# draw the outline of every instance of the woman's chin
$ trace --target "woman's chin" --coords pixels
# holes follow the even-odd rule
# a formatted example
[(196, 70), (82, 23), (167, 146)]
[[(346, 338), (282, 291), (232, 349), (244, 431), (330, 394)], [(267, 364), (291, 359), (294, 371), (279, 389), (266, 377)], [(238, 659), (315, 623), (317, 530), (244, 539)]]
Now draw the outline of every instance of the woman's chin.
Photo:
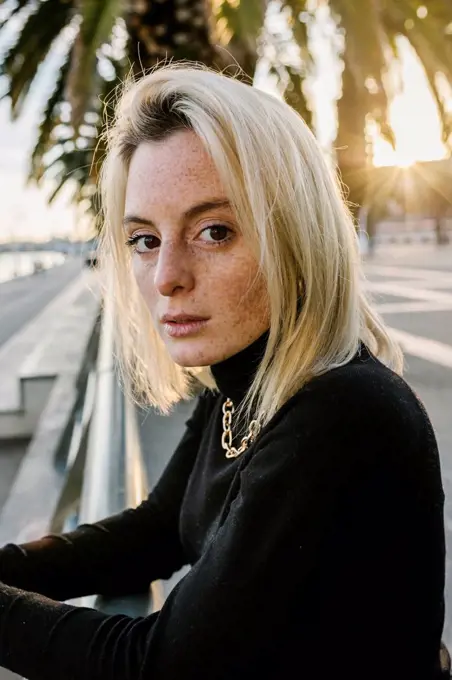
[(191, 368), (209, 366), (216, 362), (215, 352), (212, 352), (212, 347), (210, 342), (206, 347), (206, 343), (194, 340), (185, 339), (167, 343), (168, 350), (173, 361), (178, 365), (185, 368)]

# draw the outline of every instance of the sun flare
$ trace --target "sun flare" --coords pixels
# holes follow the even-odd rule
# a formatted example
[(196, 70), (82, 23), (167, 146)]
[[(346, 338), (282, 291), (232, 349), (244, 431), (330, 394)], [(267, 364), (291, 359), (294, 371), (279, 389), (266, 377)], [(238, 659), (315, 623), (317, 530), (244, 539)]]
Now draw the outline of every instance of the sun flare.
[(374, 163), (377, 166), (393, 165), (406, 168), (418, 161), (438, 160), (447, 157), (447, 151), (441, 140), (441, 128), (439, 116), (433, 98), (430, 93), (425, 75), (414, 51), (405, 39), (400, 41), (400, 50), (402, 57), (401, 75), (403, 84), (403, 91), (394, 98), (390, 108), (390, 119), (396, 138), (396, 149), (374, 132), (369, 132), (373, 143)]

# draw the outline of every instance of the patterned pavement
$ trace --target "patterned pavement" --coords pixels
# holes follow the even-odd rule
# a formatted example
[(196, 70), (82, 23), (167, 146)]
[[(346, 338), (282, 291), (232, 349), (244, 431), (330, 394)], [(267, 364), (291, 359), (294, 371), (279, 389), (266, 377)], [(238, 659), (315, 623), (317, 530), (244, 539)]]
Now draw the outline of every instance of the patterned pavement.
[(443, 637), (448, 647), (452, 650), (452, 246), (411, 245), (377, 249), (374, 257), (368, 259), (365, 267), (369, 288), (380, 312), (392, 329), (404, 349), (406, 362), (405, 377), (424, 403), (434, 426), (440, 450), (443, 482), (446, 497), (445, 510), (445, 521), (447, 541), (446, 596), (446, 620)]

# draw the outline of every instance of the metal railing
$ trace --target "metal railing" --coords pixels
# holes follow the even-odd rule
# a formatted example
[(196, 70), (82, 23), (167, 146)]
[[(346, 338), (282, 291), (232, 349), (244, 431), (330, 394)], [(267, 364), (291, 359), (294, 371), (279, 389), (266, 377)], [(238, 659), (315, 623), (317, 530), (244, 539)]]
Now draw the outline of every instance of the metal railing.
[[(131, 507), (139, 505), (148, 495), (147, 473), (142, 455), (135, 408), (126, 398), (118, 380), (114, 356), (114, 320), (112, 306), (106, 301), (102, 317), (102, 324), (95, 378), (95, 389), (86, 391), (86, 408), (82, 422), (88, 435), (85, 455), (77, 454), (84, 459), (81, 493), (76, 514), (66, 519), (64, 530), (69, 530), (69, 525), (92, 523)], [(134, 616), (146, 616), (151, 612), (161, 608), (164, 598), (161, 582), (153, 582), (147, 592), (121, 597), (105, 597), (95, 594), (72, 601), (77, 605), (95, 608), (109, 613), (118, 612)]]
[[(43, 415), (52, 438), (52, 446), (40, 452), (39, 460), (34, 453), (26, 467), (27, 475), (18, 491), (14, 488), (0, 517), (0, 544), (11, 542), (20, 543), (36, 539), (49, 533), (64, 533), (74, 530), (78, 525), (92, 523), (140, 504), (148, 495), (148, 481), (146, 468), (142, 455), (136, 409), (126, 398), (119, 382), (114, 355), (114, 322), (112, 306), (106, 300), (100, 319), (94, 325), (91, 341), (74, 375), (64, 375), (57, 380)], [(92, 595), (71, 600), (73, 604), (95, 608), (111, 613), (123, 613), (132, 616), (146, 615), (161, 608), (165, 599), (163, 583), (156, 580), (144, 593), (114, 598)], [(31, 502), (23, 505), (23, 487), (33, 491)], [(41, 473), (39, 486), (34, 483), (37, 464)]]

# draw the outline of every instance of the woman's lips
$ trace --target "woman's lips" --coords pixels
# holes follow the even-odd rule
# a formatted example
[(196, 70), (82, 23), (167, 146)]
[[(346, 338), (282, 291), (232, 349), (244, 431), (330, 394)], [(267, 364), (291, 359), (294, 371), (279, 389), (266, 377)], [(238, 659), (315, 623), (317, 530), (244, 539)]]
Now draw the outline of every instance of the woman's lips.
[(184, 337), (195, 334), (204, 328), (208, 321), (208, 319), (197, 319), (195, 320), (173, 321), (167, 321), (163, 323), (166, 334), (172, 337)]

